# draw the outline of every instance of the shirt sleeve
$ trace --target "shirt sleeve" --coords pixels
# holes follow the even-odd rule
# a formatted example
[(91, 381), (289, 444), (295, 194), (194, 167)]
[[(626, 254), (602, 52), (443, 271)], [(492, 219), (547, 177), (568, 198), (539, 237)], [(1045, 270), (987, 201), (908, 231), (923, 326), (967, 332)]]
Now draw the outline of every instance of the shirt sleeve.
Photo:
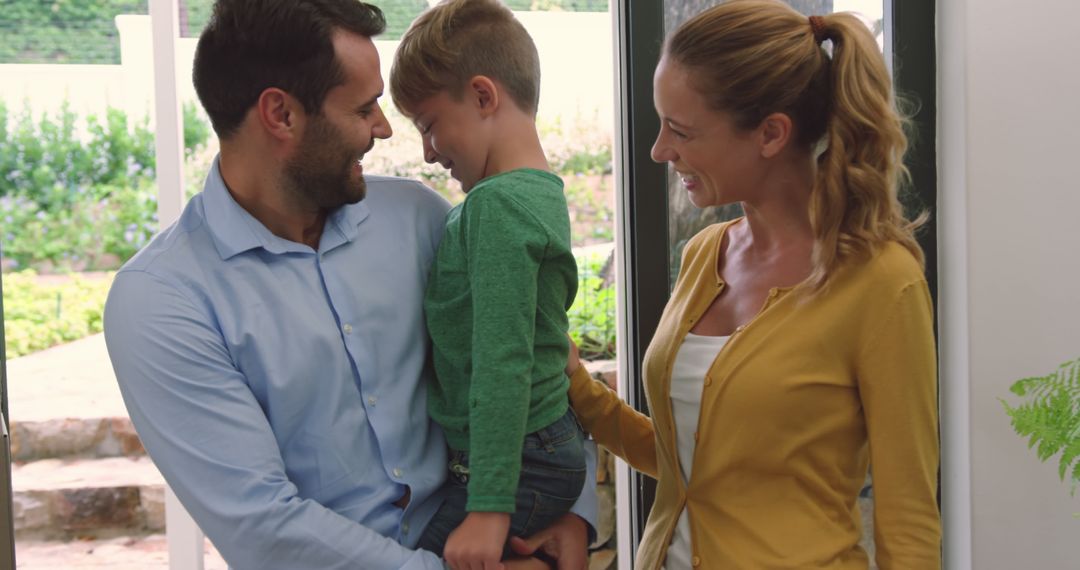
[(466, 251), (473, 309), (472, 368), (469, 399), (470, 469), (467, 510), (512, 513), (515, 509), (515, 493), (520, 471), (522, 448), (530, 404), (537, 304), (538, 273), (547, 245), (546, 233), (532, 214), (515, 201), (491, 188), (465, 203)]
[(904, 287), (877, 331), (864, 346), (858, 364), (859, 389), (865, 411), (870, 449), (870, 464), (873, 478), (876, 555), (879, 567), (883, 570), (910, 568), (940, 569), (941, 526), (937, 500), (939, 455), (936, 359), (932, 318), (932, 305), (925, 280)]
[(590, 433), (596, 441), (627, 462), (631, 467), (654, 478), (658, 478), (658, 468), (654, 427), (652, 420), (627, 404), (605, 384), (593, 379), (583, 365), (571, 377), (571, 384), (569, 393), (571, 404), (586, 431)]
[(124, 400), (142, 443), (178, 498), (233, 568), (279, 570), (300, 568), (443, 569), (441, 561), (431, 552), (413, 551), (310, 500), (299, 497), (285, 470), (274, 432), (242, 373), (233, 364), (224, 341), (212, 318), (173, 286), (145, 272), (129, 271), (118, 274), (110, 292), (104, 315), (106, 343)]
[(597, 464), (598, 460), (596, 446), (593, 441), (585, 441), (584, 446), (586, 461), (586, 482), (575, 504), (571, 507), (570, 512), (582, 518), (588, 524), (589, 543), (594, 542), (597, 534), (599, 509), (596, 486), (590, 483), (596, 481)]

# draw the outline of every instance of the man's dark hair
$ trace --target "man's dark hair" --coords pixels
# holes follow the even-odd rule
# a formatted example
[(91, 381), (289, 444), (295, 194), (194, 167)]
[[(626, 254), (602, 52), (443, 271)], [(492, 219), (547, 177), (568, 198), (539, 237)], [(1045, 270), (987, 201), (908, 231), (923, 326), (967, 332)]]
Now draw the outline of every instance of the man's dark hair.
[(385, 18), (378, 7), (354, 0), (216, 0), (210, 20), (199, 39), (194, 57), (193, 80), (196, 91), (216, 133), (223, 139), (230, 137), (243, 121), (247, 112), (266, 88), (280, 88), (300, 101), (307, 113), (320, 114), (327, 91), (345, 82), (345, 74), (336, 56), (331, 38), (335, 30), (339, 29), (371, 38), (385, 31)]

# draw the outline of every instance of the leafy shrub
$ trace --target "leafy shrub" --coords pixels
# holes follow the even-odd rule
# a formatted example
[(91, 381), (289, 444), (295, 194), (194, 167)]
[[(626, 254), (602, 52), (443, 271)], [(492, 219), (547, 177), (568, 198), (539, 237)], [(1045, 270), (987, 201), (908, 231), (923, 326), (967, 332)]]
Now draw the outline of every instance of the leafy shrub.
[(570, 336), (579, 348), (582, 358), (593, 360), (614, 358), (616, 351), (616, 295), (614, 283), (611, 278), (613, 258), (607, 251), (595, 251), (587, 253), (578, 253), (579, 284), (576, 298), (568, 313)]
[[(66, 104), (56, 113), (35, 118), (26, 110), (13, 117), (0, 101), (0, 215), (5, 268), (35, 268), (43, 272), (57, 272), (115, 268), (141, 247), (156, 229), (157, 192), (154, 183), (154, 136), (145, 119), (131, 123), (121, 110), (107, 109), (103, 121), (93, 114), (81, 122)], [(210, 128), (196, 107), (190, 104), (184, 106), (185, 153), (190, 161), (206, 146)]]
[(38, 351), (54, 345), (78, 339), (102, 331), (102, 315), (105, 299), (113, 276), (108, 275), (97, 278), (85, 278), (77, 275), (51, 283), (42, 281), (33, 270), (4, 274), (3, 279), (4, 331), (7, 358), (12, 358)]

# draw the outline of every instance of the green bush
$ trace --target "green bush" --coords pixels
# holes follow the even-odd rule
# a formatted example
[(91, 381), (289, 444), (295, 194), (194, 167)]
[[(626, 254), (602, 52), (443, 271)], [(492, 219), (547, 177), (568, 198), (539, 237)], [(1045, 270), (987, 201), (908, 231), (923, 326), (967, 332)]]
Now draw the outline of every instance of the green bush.
[[(131, 123), (123, 111), (108, 108), (103, 121), (93, 114), (81, 122), (66, 104), (54, 114), (34, 118), (27, 109), (13, 116), (0, 101), (0, 215), (5, 268), (35, 268), (45, 273), (115, 268), (145, 243), (156, 228), (157, 192), (154, 183), (154, 136), (145, 119)], [(210, 135), (209, 126), (192, 103), (183, 106), (185, 151), (189, 159), (205, 147)]]
[(51, 283), (42, 281), (35, 272), (27, 270), (5, 274), (3, 280), (4, 331), (7, 358), (12, 358), (38, 351), (59, 344), (79, 339), (102, 330), (102, 315), (104, 304), (112, 279), (111, 275), (93, 279), (81, 277), (77, 275)]
[(573, 304), (568, 312), (569, 333), (573, 341), (578, 345), (582, 358), (591, 360), (615, 358), (616, 350), (616, 293), (612, 275), (612, 256), (603, 252), (579, 254), (578, 265), (579, 278), (577, 295)]

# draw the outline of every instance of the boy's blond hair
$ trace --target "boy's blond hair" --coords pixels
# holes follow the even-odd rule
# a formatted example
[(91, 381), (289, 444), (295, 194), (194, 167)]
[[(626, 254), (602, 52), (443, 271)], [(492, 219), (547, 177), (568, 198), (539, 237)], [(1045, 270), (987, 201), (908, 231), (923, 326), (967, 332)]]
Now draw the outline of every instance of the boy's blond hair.
[(538, 53), (531, 37), (509, 9), (497, 0), (444, 0), (420, 15), (405, 33), (395, 55), (390, 78), (390, 92), (395, 105), (406, 114), (416, 105), (445, 90), (456, 99), (460, 99), (469, 80), (474, 76), (482, 75), (498, 82), (522, 111), (535, 115), (539, 99), (540, 70)]

